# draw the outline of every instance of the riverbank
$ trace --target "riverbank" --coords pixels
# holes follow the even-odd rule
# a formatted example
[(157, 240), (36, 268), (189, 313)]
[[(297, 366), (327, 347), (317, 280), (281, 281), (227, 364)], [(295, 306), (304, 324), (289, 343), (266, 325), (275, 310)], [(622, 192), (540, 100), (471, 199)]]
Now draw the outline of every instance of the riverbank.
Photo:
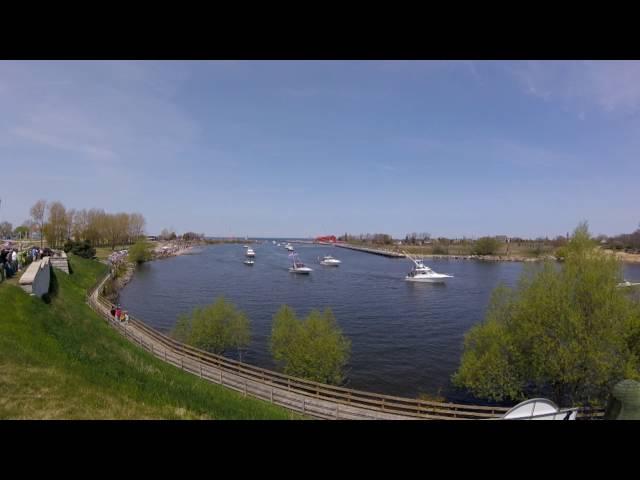
[[(481, 260), (479, 261), (502, 262), (527, 262), (556, 261), (557, 257), (551, 253), (545, 253), (538, 255), (513, 254), (481, 255), (453, 253), (445, 254), (435, 254), (427, 253), (428, 249), (424, 247), (409, 246), (396, 248), (389, 248), (373, 247), (343, 243), (338, 243), (334, 246), (391, 257), (403, 258), (405, 253), (421, 258), (430, 259)], [(624, 252), (608, 250), (603, 250), (610, 254), (615, 254), (623, 263), (640, 263), (640, 254), (635, 254)]]
[[(556, 261), (556, 257), (552, 255), (526, 256), (524, 255), (477, 255), (469, 254), (465, 255), (455, 254), (429, 254), (418, 252), (408, 252), (410, 255), (427, 259), (445, 259), (468, 260), (493, 261), (518, 262), (532, 262), (548, 260)], [(358, 251), (395, 258), (406, 258), (405, 251), (402, 249), (373, 248), (343, 243), (336, 243), (335, 247), (345, 248)]]
[(0, 366), (0, 419), (277, 419), (300, 418), (283, 409), (239, 394), (201, 380), (161, 361), (123, 338), (85, 304), (85, 291), (106, 273), (106, 267), (98, 262), (71, 255), (72, 274), (56, 274), (50, 305), (26, 294), (19, 288), (7, 283), (0, 284), (0, 302), (3, 306), (3, 313), (0, 317)]
[(640, 254), (634, 254), (623, 252), (615, 252), (611, 250), (605, 250), (607, 253), (614, 254), (623, 262), (628, 263), (640, 263)]
[(159, 259), (183, 255), (191, 253), (195, 247), (205, 245), (205, 242), (195, 241), (157, 241), (152, 243), (152, 254), (154, 260)]
[(531, 257), (511, 255), (507, 256), (499, 255), (435, 255), (432, 254), (428, 255), (421, 255), (422, 258), (441, 259), (451, 259), (474, 260), (487, 261), (494, 262), (498, 261), (507, 262), (535, 262), (549, 260), (553, 261), (557, 260), (555, 256), (547, 255), (536, 257)]

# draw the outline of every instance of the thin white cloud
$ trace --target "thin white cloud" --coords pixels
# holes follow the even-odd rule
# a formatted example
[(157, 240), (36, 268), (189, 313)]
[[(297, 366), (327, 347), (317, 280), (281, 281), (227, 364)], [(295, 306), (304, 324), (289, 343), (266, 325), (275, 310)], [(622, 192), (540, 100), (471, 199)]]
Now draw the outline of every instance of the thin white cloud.
[(60, 149), (68, 150), (83, 154), (91, 158), (99, 160), (110, 160), (118, 157), (114, 152), (106, 148), (76, 141), (70, 141), (58, 136), (22, 127), (17, 127), (11, 131), (14, 135), (42, 145)]
[(522, 86), (525, 92), (548, 101), (556, 101), (576, 111), (580, 118), (584, 118), (586, 109), (595, 108), (604, 112), (625, 114), (640, 111), (640, 61), (528, 61), (509, 64), (508, 69)]
[(173, 99), (189, 75), (186, 65), (170, 65), (159, 62), (0, 62), (0, 76), (3, 80), (3, 88), (0, 92), (0, 140), (6, 145), (8, 137), (15, 142), (73, 152), (81, 158), (99, 163), (103, 161), (118, 161), (129, 168), (146, 167), (167, 163), (195, 144), (200, 133), (199, 126)]

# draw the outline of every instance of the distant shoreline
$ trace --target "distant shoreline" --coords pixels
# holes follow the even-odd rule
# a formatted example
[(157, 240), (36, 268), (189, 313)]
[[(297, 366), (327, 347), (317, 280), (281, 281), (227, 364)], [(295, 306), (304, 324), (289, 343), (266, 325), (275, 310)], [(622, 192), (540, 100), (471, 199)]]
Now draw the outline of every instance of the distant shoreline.
[[(415, 252), (408, 252), (409, 254), (420, 258), (439, 259), (476, 260), (485, 261), (522, 262), (559, 261), (557, 257), (553, 255), (547, 254), (536, 256), (512, 255), (485, 255), (463, 254), (430, 254)], [(339, 245), (354, 250), (361, 251), (365, 253), (386, 252), (391, 256), (402, 252), (401, 248), (390, 249), (386, 248), (355, 245), (341, 242)], [(634, 254), (623, 252), (614, 252), (611, 250), (604, 250), (605, 252), (616, 255), (618, 259), (625, 263), (640, 263), (640, 254)], [(325, 245), (325, 243), (317, 243)]]

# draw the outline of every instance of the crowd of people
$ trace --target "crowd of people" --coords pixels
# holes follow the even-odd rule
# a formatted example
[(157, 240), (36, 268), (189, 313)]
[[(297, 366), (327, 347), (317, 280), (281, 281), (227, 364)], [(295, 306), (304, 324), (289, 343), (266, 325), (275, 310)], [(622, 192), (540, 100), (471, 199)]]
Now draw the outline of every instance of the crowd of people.
[(122, 251), (117, 251), (112, 253), (108, 256), (108, 260), (111, 265), (117, 265), (127, 261), (128, 255), (128, 250), (120, 250)]
[(19, 270), (18, 252), (15, 248), (11, 248), (9, 245), (5, 245), (0, 251), (0, 282), (15, 275)]
[(0, 281), (4, 281), (6, 278), (10, 278), (15, 275), (25, 267), (34, 261), (39, 260), (46, 256), (53, 256), (53, 251), (48, 248), (41, 249), (35, 246), (30, 247), (26, 249), (19, 249), (12, 245), (12, 241), (3, 245), (0, 251)]
[(177, 243), (171, 243), (164, 246), (158, 247), (154, 249), (154, 255), (157, 257), (167, 257), (177, 255), (181, 253), (182, 251), (187, 249), (190, 245), (187, 243), (183, 244)]

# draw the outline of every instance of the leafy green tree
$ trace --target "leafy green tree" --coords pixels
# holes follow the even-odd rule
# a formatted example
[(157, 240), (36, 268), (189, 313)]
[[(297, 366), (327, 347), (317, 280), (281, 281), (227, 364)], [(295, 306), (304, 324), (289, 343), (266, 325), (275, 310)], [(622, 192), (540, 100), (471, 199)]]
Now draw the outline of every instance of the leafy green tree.
[(152, 260), (152, 246), (149, 242), (144, 239), (139, 239), (134, 245), (130, 247), (128, 253), (129, 261), (139, 263), (141, 263)]
[(495, 290), (484, 322), (474, 327), (467, 333), (460, 367), (453, 378), (454, 384), (468, 389), (477, 396), (498, 400), (521, 400), (532, 395), (549, 396), (557, 403), (603, 405), (613, 384), (624, 378), (640, 379), (640, 305), (616, 285), (622, 278), (621, 265), (617, 259), (599, 250), (591, 239), (586, 222), (579, 225), (566, 248), (565, 261), (559, 266), (546, 261), (542, 268), (528, 267), (515, 290), (500, 286)]
[(14, 233), (18, 238), (28, 238), (29, 234), (29, 229), (26, 225), (22, 225), (15, 228)]
[(276, 361), (282, 362), (286, 374), (324, 383), (339, 384), (344, 380), (344, 368), (348, 361), (350, 353), (350, 341), (342, 334), (330, 309), (320, 312), (314, 309), (302, 322), (297, 319), (294, 311), (290, 307), (283, 305), (274, 317), (271, 339), (271, 350)]
[(500, 245), (500, 243), (495, 238), (491, 237), (482, 237), (475, 242), (472, 251), (473, 254), (478, 255), (492, 255), (496, 253)]
[(181, 315), (172, 333), (173, 337), (182, 342), (216, 354), (222, 354), (230, 348), (235, 348), (239, 351), (250, 344), (250, 323), (247, 317), (232, 304), (228, 302), (221, 296), (213, 304), (203, 307), (197, 307), (189, 314)]

